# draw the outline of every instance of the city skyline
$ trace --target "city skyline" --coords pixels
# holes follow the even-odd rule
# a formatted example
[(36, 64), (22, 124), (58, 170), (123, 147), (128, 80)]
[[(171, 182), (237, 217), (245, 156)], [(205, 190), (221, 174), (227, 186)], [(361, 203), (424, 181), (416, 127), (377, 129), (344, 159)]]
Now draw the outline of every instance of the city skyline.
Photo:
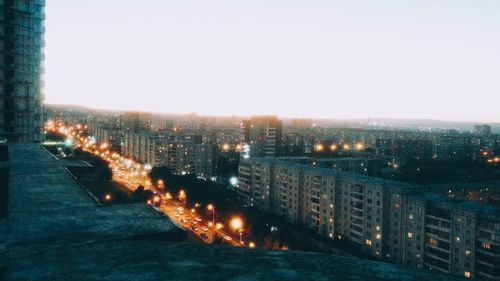
[[(456, 121), (500, 122), (493, 106), (499, 102), (497, 77), (500, 55), (496, 51), (500, 46), (500, 40), (494, 35), (500, 24), (494, 12), (500, 5), (486, 0), (471, 4), (464, 2), (417, 3), (412, 1), (390, 5), (356, 4), (340, 1), (312, 6), (300, 1), (285, 5), (277, 1), (262, 3), (248, 2), (232, 3), (221, 1), (209, 4), (192, 1), (185, 3), (150, 1), (148, 5), (134, 5), (133, 1), (109, 2), (52, 1), (47, 4), (46, 99), (47, 103), (84, 105), (95, 108), (177, 113), (197, 112), (202, 115), (246, 115), (274, 114), (283, 117), (302, 117), (340, 119), (367, 118), (428, 119)], [(92, 13), (92, 20), (88, 21), (88, 13)]]
[(463, 0), (354, 1), (214, 0), (79, 1), (71, 0), (0, 0), (0, 280), (402, 280), (459, 280), (500, 281), (500, 118), (495, 107), (499, 101), (500, 38), (497, 33), (499, 2), (479, 0), (472, 4)]

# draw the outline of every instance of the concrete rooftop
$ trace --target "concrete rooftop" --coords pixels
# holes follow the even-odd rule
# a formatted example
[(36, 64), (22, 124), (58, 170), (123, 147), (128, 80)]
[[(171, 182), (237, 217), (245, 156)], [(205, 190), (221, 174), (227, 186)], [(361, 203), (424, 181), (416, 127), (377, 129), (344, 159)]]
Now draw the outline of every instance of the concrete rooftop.
[(144, 204), (117, 205), (109, 207), (99, 207), (81, 186), (75, 182), (65, 168), (65, 161), (59, 161), (38, 145), (10, 145), (9, 150), (11, 162), (0, 162), (0, 167), (8, 167), (10, 171), (9, 198), (7, 225), (0, 229), (6, 236), (6, 242), (0, 242), (0, 280), (238, 280), (426, 280), (437, 277), (441, 280), (456, 280), (451, 277), (407, 270), (394, 265), (350, 257), (288, 251), (272, 251), (261, 249), (248, 249), (206, 245), (183, 242), (178, 239), (179, 230), (164, 217)]

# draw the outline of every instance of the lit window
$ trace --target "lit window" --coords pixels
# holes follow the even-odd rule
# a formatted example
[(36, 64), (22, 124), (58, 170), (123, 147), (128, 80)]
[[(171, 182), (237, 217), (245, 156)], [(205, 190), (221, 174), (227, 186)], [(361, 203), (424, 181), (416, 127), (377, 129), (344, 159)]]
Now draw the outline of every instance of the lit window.
[(408, 231), (408, 236), (407, 234), (408, 238), (412, 239), (413, 237), (413, 233), (409, 232)]
[(471, 273), (467, 271), (465, 271), (465, 274), (464, 274), (466, 278), (470, 278), (471, 277)]
[(471, 251), (470, 250), (466, 250), (465, 253), (466, 256), (470, 256), (471, 255)]
[(482, 244), (482, 248), (487, 249), (491, 249), (491, 245), (492, 244), (483, 242)]
[(413, 220), (413, 214), (410, 214), (408, 218), (410, 219), (408, 220)]
[(381, 234), (376, 234), (376, 239), (379, 240), (381, 239)]
[(455, 237), (456, 242), (460, 242), (460, 237)]
[(429, 239), (429, 244), (435, 246), (439, 245), (438, 244), (438, 241), (436, 239), (432, 238)]
[(377, 231), (380, 231), (381, 227), (380, 229), (380, 226), (377, 225), (376, 228)]
[(372, 245), (372, 241), (367, 239), (366, 242), (367, 245), (371, 246)]

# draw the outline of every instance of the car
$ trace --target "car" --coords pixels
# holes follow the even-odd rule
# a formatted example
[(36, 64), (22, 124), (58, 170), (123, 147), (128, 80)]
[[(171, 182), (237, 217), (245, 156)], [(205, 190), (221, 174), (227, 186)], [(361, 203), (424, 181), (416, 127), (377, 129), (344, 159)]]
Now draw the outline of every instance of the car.
[(197, 217), (194, 219), (198, 222), (201, 222), (202, 221), (201, 218)]
[(193, 226), (192, 229), (193, 230), (196, 232), (200, 231), (199, 230), (199, 228), (195, 226)]
[(199, 222), (193, 221), (195, 222), (192, 222), (193, 225), (195, 225)]
[(184, 223), (188, 223), (188, 220), (184, 219), (181, 221)]
[(176, 212), (175, 217), (179, 217), (179, 213), (177, 213)]
[(226, 235), (226, 236), (223, 237), (225, 240), (230, 241), (233, 239), (231, 237)]
[(204, 231), (208, 231), (208, 228), (205, 226), (204, 226), (200, 228)]

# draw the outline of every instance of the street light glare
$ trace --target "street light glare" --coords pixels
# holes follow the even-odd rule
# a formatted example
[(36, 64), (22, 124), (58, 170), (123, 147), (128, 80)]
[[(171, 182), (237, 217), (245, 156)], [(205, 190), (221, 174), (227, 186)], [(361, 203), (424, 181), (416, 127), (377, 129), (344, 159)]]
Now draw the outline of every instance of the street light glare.
[(235, 230), (239, 230), (242, 229), (243, 225), (243, 223), (242, 219), (238, 217), (234, 217), (231, 221), (230, 224), (231, 228)]

